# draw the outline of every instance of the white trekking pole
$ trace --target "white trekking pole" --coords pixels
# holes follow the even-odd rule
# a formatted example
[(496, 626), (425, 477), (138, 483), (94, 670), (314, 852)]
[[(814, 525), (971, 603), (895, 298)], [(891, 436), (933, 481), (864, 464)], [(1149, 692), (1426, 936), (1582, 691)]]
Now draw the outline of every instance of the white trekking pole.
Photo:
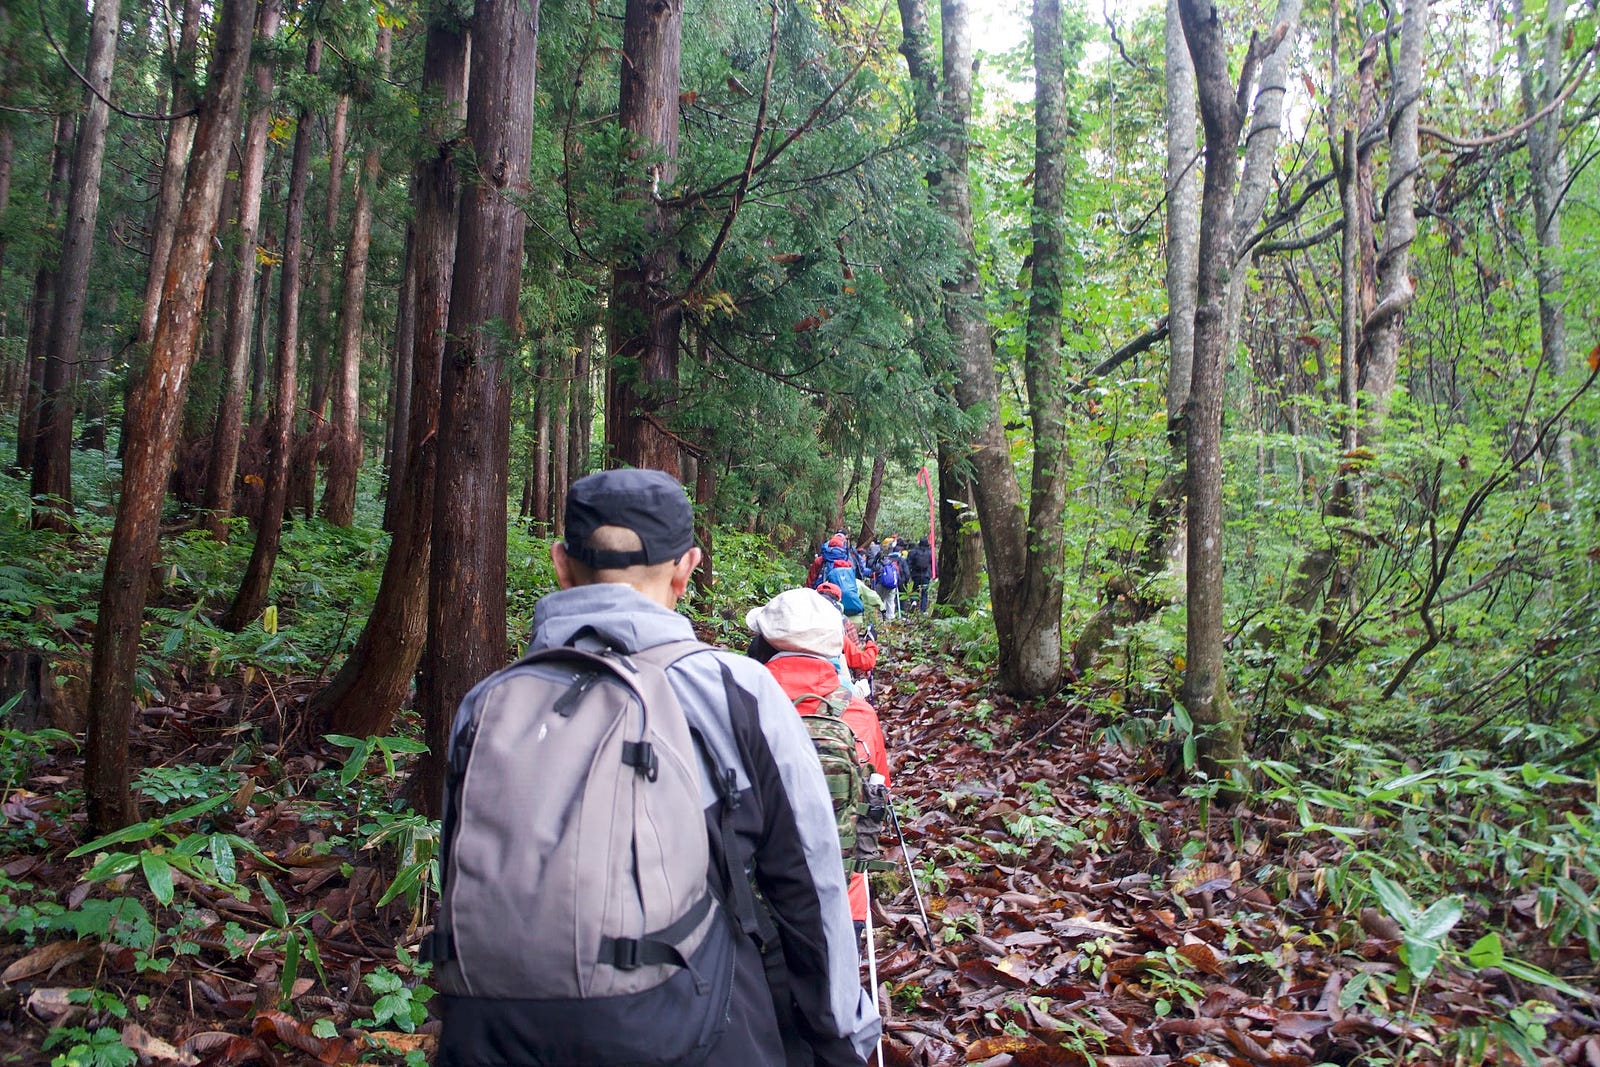
[[(865, 932), (869, 978), (875, 1007), (878, 1007), (879, 988), (877, 974), (877, 964), (871, 908), (871, 900), (869, 891)], [(877, 1048), (877, 1057), (878, 1067), (884, 1067), (883, 1037), (881, 1030)]]

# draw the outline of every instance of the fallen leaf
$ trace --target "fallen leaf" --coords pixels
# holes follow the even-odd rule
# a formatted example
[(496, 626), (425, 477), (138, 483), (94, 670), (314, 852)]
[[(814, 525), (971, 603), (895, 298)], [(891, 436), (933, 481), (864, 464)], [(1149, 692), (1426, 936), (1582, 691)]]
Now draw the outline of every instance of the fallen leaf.
[(89, 955), (95, 949), (95, 942), (87, 940), (74, 940), (54, 942), (41, 946), (13, 963), (0, 973), (0, 983), (12, 983), (44, 973), (53, 972), (63, 966)]
[(152, 1035), (136, 1022), (129, 1021), (125, 1024), (121, 1032), (121, 1041), (124, 1046), (138, 1055), (141, 1060), (156, 1060), (177, 1062), (185, 1067), (189, 1067), (198, 1062), (198, 1057), (191, 1051), (184, 1051), (164, 1040)]
[(62, 1018), (80, 1006), (71, 1003), (69, 996), (72, 990), (63, 987), (35, 988), (28, 996), (26, 1003), (27, 1010), (36, 1017), (46, 1022), (53, 1022)]

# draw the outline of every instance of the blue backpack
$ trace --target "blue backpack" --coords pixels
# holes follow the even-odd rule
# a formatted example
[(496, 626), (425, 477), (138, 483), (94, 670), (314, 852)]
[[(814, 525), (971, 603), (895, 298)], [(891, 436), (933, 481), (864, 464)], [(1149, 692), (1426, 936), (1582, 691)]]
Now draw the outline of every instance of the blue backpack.
[(836, 546), (825, 543), (820, 550), (820, 555), (824, 562), (824, 574), (830, 571), (841, 562), (854, 565), (848, 547)]
[(889, 590), (897, 589), (900, 583), (900, 572), (897, 560), (893, 557), (888, 557), (880, 563), (875, 576), (875, 582), (879, 587)]
[(833, 567), (824, 572), (824, 580), (833, 582), (841, 588), (841, 606), (845, 614), (850, 615), (863, 613), (864, 607), (853, 565), (847, 560), (841, 565)]

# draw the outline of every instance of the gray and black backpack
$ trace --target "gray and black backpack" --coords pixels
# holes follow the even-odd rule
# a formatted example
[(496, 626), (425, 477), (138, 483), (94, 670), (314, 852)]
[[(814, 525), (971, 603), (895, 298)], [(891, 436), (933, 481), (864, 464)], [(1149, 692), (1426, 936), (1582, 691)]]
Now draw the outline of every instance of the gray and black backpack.
[[(673, 663), (708, 646), (683, 640), (629, 655), (564, 647), (536, 651), (479, 684), (464, 700), (452, 735), (442, 840), (443, 884), (437, 925), (427, 944), (445, 1014), (438, 1064), (623, 1065), (662, 1067), (699, 1063), (720, 1035), (727, 1020), (737, 936), (755, 927), (750, 887), (732, 847), (729, 812), (737, 803), (734, 773), (716, 764), (708, 747), (690, 725), (664, 672)], [(698, 769), (703, 761), (721, 796), (722, 817), (709, 836)]]

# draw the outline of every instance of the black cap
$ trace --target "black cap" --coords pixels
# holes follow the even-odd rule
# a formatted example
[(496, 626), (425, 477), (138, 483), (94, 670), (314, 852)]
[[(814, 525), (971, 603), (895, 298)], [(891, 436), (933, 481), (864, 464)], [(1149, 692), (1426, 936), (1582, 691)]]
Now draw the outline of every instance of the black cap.
[[(681, 485), (669, 475), (657, 470), (621, 469), (595, 473), (575, 481), (568, 490), (565, 523), (565, 546), (569, 555), (594, 569), (617, 569), (678, 559), (694, 544), (693, 512)], [(633, 551), (596, 550), (587, 545), (590, 537), (601, 525), (626, 528), (636, 533), (644, 547)]]

